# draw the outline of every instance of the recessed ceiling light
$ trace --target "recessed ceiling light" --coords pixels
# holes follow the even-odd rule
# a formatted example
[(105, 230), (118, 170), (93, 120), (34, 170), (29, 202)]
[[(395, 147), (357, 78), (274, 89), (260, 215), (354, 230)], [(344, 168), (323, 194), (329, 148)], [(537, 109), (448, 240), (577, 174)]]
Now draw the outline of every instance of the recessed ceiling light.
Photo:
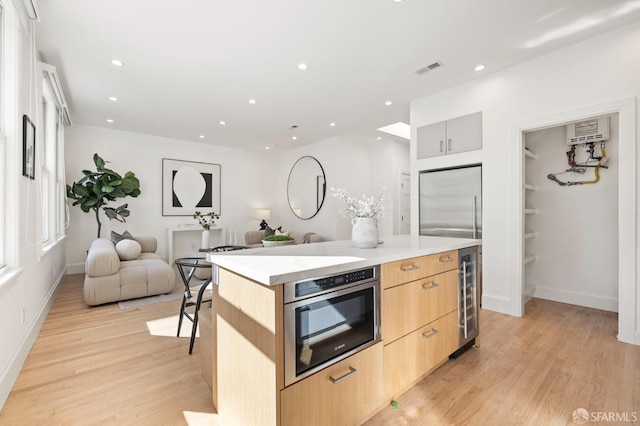
[(267, 146), (266, 145), (265, 150), (269, 150), (270, 148), (271, 147)]
[(398, 3), (402, 2), (404, 0), (393, 0), (393, 2)]
[(112, 119), (107, 119), (106, 121), (109, 123), (114, 123), (114, 120)]
[(220, 121), (219, 124), (222, 125), (226, 125), (226, 122), (224, 121)]
[(298, 69), (303, 70), (307, 70), (308, 68), (307, 64), (303, 63), (299, 63), (301, 64), (298, 64)]
[(329, 123), (329, 126), (334, 127), (336, 127), (336, 123)]
[(206, 137), (204, 135), (200, 135), (199, 137), (200, 139), (204, 139)]
[(256, 100), (254, 99), (249, 99), (249, 103), (252, 104), (256, 104)]
[(293, 136), (292, 139), (293, 140), (297, 140), (297, 136)]
[(388, 106), (392, 105), (392, 101), (387, 101), (386, 100), (385, 105)]
[(485, 65), (481, 64), (477, 65), (474, 69), (476, 71), (481, 71), (485, 69), (486, 68)]
[(377, 140), (382, 140), (382, 137), (377, 137)]
[(125, 64), (121, 61), (117, 59), (115, 59), (111, 61), (112, 64), (119, 67), (125, 66), (123, 65)]
[(108, 99), (113, 102), (117, 102), (118, 100), (118, 98), (111, 96), (113, 97), (109, 97)]

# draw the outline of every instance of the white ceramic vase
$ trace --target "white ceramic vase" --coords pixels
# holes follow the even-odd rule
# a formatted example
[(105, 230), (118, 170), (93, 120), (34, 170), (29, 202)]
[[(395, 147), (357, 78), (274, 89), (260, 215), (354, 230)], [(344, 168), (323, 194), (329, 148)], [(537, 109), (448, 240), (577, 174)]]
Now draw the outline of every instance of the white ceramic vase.
[(206, 248), (210, 248), (210, 231), (205, 229), (202, 232), (201, 248), (205, 249)]
[(375, 248), (379, 240), (378, 233), (377, 223), (375, 218), (352, 218), (352, 245), (357, 248)]

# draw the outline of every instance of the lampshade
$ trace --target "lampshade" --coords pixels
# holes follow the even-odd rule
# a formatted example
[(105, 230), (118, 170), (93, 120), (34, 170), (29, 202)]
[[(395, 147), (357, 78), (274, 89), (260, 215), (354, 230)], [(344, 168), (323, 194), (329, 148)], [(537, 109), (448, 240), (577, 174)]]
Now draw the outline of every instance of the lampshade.
[(261, 220), (266, 220), (270, 219), (270, 210), (268, 209), (257, 209), (256, 212), (256, 219)]

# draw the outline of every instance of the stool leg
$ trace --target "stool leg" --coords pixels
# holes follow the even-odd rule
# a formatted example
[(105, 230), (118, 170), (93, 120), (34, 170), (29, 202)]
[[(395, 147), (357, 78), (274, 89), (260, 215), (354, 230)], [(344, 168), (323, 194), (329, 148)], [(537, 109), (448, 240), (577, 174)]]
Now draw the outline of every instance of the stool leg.
[(184, 293), (183, 295), (182, 302), (179, 316), (179, 320), (178, 324), (177, 333), (176, 337), (180, 337), (181, 325), (183, 320), (183, 316), (185, 312), (186, 299), (186, 295)]
[(197, 327), (198, 322), (199, 312), (201, 306), (203, 293), (211, 282), (211, 277), (203, 283), (198, 293), (193, 321), (191, 336), (189, 350), (189, 354), (192, 354), (193, 345), (194, 345), (195, 338)]

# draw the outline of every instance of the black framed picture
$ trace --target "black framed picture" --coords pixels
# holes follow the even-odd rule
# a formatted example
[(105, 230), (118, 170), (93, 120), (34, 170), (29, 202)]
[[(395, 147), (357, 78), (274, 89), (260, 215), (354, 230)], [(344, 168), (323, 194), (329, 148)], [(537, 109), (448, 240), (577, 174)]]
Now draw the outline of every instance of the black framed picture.
[(22, 175), (31, 179), (35, 179), (35, 126), (31, 121), (27, 115), (23, 115), (23, 160)]
[(211, 212), (221, 214), (221, 164), (216, 164), (162, 158), (162, 216), (191, 216), (197, 210), (205, 214)]

